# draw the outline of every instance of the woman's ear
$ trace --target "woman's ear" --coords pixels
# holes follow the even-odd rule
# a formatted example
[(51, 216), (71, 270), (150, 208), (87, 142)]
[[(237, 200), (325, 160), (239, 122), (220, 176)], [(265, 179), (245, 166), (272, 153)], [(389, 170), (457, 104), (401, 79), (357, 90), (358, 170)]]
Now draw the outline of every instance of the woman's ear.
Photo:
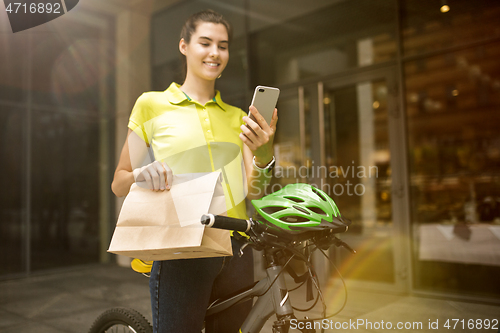
[(187, 44), (184, 39), (185, 38), (181, 38), (179, 42), (179, 49), (181, 53), (181, 54), (186, 55)]

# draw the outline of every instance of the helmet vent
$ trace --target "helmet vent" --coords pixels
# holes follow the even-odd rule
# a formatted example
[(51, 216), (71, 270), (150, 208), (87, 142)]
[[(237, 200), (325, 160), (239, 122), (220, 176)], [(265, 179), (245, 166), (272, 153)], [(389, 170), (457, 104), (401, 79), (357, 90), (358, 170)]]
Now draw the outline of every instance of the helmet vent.
[(304, 201), (303, 199), (295, 197), (283, 197), (289, 200), (293, 201), (297, 203), (303, 203)]
[(302, 213), (310, 215), (310, 213), (305, 209), (301, 207), (297, 206), (293, 206), (293, 208), (294, 208), (302, 212)]
[(306, 207), (315, 213), (326, 216), (329, 215), (321, 209), (322, 208), (316, 207)]
[(312, 186), (311, 188), (313, 192), (319, 196), (323, 201), (327, 201), (324, 197), (322, 193), (316, 188)]
[(271, 206), (267, 207), (261, 208), (263, 209), (261, 210), (268, 214), (272, 214), (280, 211), (286, 209), (285, 207)]
[(301, 216), (285, 216), (280, 218), (281, 221), (289, 223), (294, 223), (309, 222), (309, 219), (305, 218)]

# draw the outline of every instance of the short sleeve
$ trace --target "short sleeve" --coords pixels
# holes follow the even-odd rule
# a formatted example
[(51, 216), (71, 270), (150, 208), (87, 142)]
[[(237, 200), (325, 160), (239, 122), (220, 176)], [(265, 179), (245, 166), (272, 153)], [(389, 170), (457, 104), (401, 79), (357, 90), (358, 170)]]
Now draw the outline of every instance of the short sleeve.
[(131, 113), (129, 120), (128, 127), (137, 134), (149, 145), (149, 141), (147, 133), (143, 125), (152, 117), (151, 112), (149, 100), (147, 93), (143, 93), (136, 101)]

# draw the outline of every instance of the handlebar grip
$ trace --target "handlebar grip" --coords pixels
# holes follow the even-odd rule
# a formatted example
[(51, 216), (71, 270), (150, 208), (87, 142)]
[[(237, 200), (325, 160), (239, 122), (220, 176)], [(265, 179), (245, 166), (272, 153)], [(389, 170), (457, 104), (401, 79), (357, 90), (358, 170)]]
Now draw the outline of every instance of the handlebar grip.
[(209, 227), (228, 230), (232, 230), (237, 231), (246, 232), (250, 230), (251, 225), (250, 221), (242, 219), (234, 218), (225, 216), (209, 214), (204, 214), (201, 218), (201, 223)]

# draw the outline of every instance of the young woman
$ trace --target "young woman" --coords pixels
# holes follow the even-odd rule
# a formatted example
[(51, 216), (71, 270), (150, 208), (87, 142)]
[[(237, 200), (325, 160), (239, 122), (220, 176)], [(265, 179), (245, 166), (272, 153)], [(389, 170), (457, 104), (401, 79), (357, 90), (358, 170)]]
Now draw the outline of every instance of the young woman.
[[(256, 122), (247, 117), (242, 110), (224, 103), (215, 87), (215, 81), (221, 74), (229, 61), (229, 47), (232, 32), (229, 23), (219, 14), (209, 9), (191, 16), (184, 24), (179, 44), (180, 53), (185, 56), (186, 76), (183, 85), (172, 83), (165, 92), (149, 92), (140, 96), (132, 111), (129, 124), (129, 134), (123, 147), (112, 185), (113, 192), (118, 196), (126, 196), (134, 181), (155, 191), (169, 190), (174, 174), (200, 171), (199, 157), (201, 149), (209, 149), (211, 158), (218, 154), (229, 161), (235, 156), (241, 157), (244, 168), (230, 168), (225, 177), (225, 193), (229, 216), (246, 218), (245, 199), (236, 199), (238, 190), (234, 187), (242, 187), (245, 182), (248, 189), (247, 198), (254, 199), (260, 197), (271, 176), (269, 170), (274, 161), (272, 145), (278, 117), (275, 109), (271, 124), (267, 123), (254, 107), (249, 108), (256, 117)], [(199, 333), (203, 327), (206, 308), (212, 300), (243, 288), (253, 281), (253, 260), (251, 251), (246, 250), (243, 256), (172, 260), (155, 262), (151, 271), (150, 284), (154, 332)], [(251, 307), (251, 302), (233, 307), (206, 320), (205, 327), (207, 333), (237, 332)], [(241, 244), (232, 236), (233, 252), (237, 253)], [(147, 163), (143, 162), (148, 150), (152, 149), (154, 157)], [(235, 180), (240, 180), (241, 185), (233, 186)], [(235, 152), (230, 147), (237, 147)], [(246, 127), (247, 123), (253, 131)]]

